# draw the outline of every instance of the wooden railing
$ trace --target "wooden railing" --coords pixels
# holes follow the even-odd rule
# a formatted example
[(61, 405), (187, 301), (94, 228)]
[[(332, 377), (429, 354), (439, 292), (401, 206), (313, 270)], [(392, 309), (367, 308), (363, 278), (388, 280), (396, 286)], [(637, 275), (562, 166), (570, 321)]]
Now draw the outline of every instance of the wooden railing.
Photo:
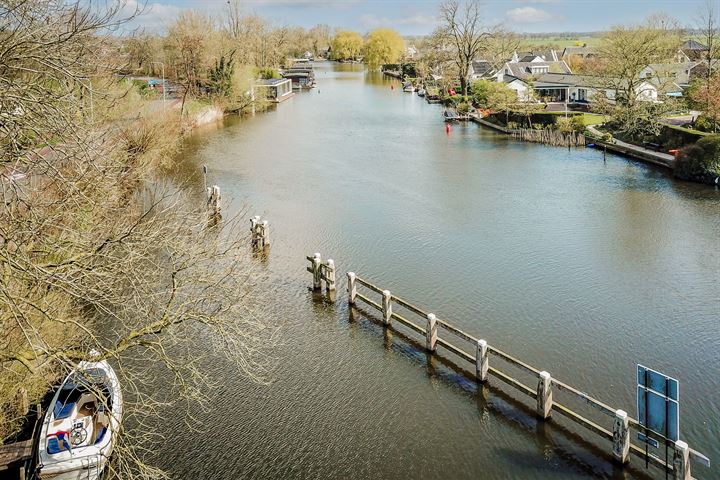
[[(486, 382), (489, 374), (494, 377), (536, 400), (536, 412), (541, 419), (546, 420), (555, 411), (612, 443), (612, 456), (618, 463), (628, 463), (630, 452), (672, 473), (674, 479), (691, 480), (690, 457), (709, 467), (709, 459), (704, 455), (692, 449), (683, 441), (673, 441), (653, 432), (647, 430), (635, 419), (622, 410), (614, 408), (588, 394), (552, 377), (548, 372), (539, 369), (454, 326), (445, 320), (437, 318), (435, 314), (428, 312), (349, 271), (348, 276), (348, 301), (351, 306), (359, 301), (381, 313), (384, 325), (389, 326), (394, 319), (424, 337), (427, 350), (435, 352), (438, 346), (475, 366), (476, 379), (480, 382)], [(553, 390), (562, 392), (611, 418), (612, 426), (607, 428), (553, 399)], [(631, 429), (665, 444), (671, 451), (671, 459), (667, 462), (657, 456), (647, 453), (645, 449), (631, 442)], [(538, 379), (537, 387), (529, 386), (490, 365), (489, 354)], [(450, 339), (439, 335), (439, 329), (454, 337), (470, 343), (475, 346), (475, 352), (470, 353), (451, 343)], [(422, 318), (425, 324), (419, 324), (393, 311), (393, 305), (397, 305)], [(359, 286), (382, 296), (380, 303), (372, 300), (368, 294), (359, 293)], [(308, 260), (319, 262), (319, 255), (313, 258), (308, 256)]]

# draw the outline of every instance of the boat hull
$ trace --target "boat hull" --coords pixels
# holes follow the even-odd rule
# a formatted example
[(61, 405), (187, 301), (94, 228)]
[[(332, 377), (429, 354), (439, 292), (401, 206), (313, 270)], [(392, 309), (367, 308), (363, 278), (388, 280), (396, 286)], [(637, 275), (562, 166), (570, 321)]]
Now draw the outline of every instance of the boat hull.
[(123, 401), (119, 382), (114, 371), (106, 361), (99, 362), (81, 362), (76, 369), (67, 376), (53, 398), (51, 405), (45, 415), (38, 443), (38, 473), (40, 479), (67, 480), (93, 480), (99, 478), (113, 449), (116, 437), (119, 432), (122, 416)]

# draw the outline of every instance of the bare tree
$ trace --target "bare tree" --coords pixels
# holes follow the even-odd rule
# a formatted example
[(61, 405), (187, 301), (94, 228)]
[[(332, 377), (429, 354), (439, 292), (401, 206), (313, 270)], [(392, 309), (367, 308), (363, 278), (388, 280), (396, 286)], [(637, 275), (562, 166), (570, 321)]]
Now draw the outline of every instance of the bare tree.
[[(158, 182), (162, 159), (171, 154), (162, 139), (174, 138), (177, 119), (149, 116), (129, 122), (94, 115), (92, 101), (111, 112), (122, 98), (112, 59), (119, 54), (108, 32), (123, 22), (119, 3), (107, 10), (83, 2), (28, 0), (14, 2), (0, 12), (0, 189), (4, 199), (0, 212), (0, 441), (4, 441), (20, 428), (22, 413), (15, 398), (23, 386), (34, 402), (82, 360), (110, 359), (119, 373), (125, 396), (125, 418), (130, 427), (119, 432), (113, 462), (107, 467), (110, 478), (161, 478), (164, 473), (146, 463), (144, 453), (156, 438), (147, 420), (160, 414), (160, 408), (173, 398), (186, 403), (202, 401), (210, 382), (201, 367), (203, 355), (221, 356), (238, 370), (262, 382), (275, 332), (272, 323), (259, 315), (262, 269), (248, 252), (239, 220), (230, 218), (209, 228), (203, 198), (182, 184)], [(166, 388), (157, 389), (158, 377), (166, 380)], [(201, 338), (203, 350), (191, 348)]]
[(717, 69), (719, 47), (718, 43), (720, 36), (720, 26), (718, 23), (716, 7), (709, 0), (705, 5), (698, 21), (698, 29), (705, 45), (707, 48), (703, 53), (702, 59), (705, 64), (705, 71), (703, 76), (702, 83), (694, 93), (693, 97), (700, 100), (706, 115), (710, 118), (713, 123), (713, 131), (717, 131), (717, 119), (720, 115), (717, 110), (717, 98), (719, 94), (714, 87), (717, 83), (718, 67)]
[(446, 36), (454, 48), (454, 61), (457, 67), (462, 94), (467, 97), (468, 92), (470, 67), (473, 61), (477, 59), (479, 55), (483, 50), (488, 39), (493, 36), (493, 30), (483, 24), (483, 14), (479, 0), (446, 0), (440, 7), (442, 23), (439, 32)]

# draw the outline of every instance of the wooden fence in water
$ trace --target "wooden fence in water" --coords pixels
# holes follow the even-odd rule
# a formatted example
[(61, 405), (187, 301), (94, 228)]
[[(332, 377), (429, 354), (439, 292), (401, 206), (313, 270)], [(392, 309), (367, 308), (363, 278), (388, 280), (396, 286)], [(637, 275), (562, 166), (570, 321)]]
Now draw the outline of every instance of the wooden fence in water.
[(554, 146), (573, 147), (583, 147), (586, 145), (585, 136), (577, 132), (562, 132), (558, 130), (544, 129), (512, 129), (509, 134), (514, 138), (530, 142), (546, 144)]
[[(491, 375), (536, 401), (535, 411), (540, 419), (548, 420), (554, 411), (612, 443), (612, 457), (620, 464), (628, 463), (631, 453), (671, 473), (674, 479), (691, 480), (691, 457), (709, 467), (710, 461), (706, 456), (692, 449), (683, 441), (673, 441), (644, 428), (637, 419), (632, 418), (623, 410), (614, 408), (599, 400), (553, 377), (546, 371), (541, 370), (515, 357), (460, 329), (428, 312), (351, 272), (347, 272), (348, 304), (354, 307), (358, 301), (381, 313), (383, 324), (389, 327), (394, 320), (424, 337), (426, 349), (433, 354), (439, 347), (467, 362), (474, 365), (476, 380), (481, 383), (486, 382)], [(608, 417), (612, 425), (608, 428), (586, 417), (552, 398), (554, 391), (561, 392)], [(663, 443), (671, 452), (669, 461), (648, 453), (646, 449), (632, 443), (630, 439), (632, 430)], [(537, 379), (537, 385), (533, 387), (525, 384), (502, 371), (489, 360), (491, 355), (506, 364), (515, 367)], [(321, 262), (319, 254), (307, 258), (313, 267), (306, 269), (314, 275), (314, 289), (320, 289)], [(419, 324), (393, 310), (393, 305), (397, 305), (420, 317), (423, 323)], [(381, 296), (380, 301), (376, 302), (367, 294), (359, 292), (360, 287)], [(469, 352), (456, 345), (458, 339), (474, 347), (474, 352)], [(335, 266), (332, 262), (332, 290), (335, 286), (334, 277)], [(448, 335), (440, 335), (441, 330)]]

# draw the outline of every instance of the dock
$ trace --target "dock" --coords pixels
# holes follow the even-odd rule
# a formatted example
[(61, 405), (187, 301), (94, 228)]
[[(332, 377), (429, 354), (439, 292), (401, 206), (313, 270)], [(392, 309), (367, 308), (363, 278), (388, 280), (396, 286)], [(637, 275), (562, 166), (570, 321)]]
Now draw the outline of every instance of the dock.
[(31, 439), (23, 441), (0, 446), (0, 477), (5, 478), (11, 474), (11, 472), (19, 470), (19, 478), (24, 479), (24, 464), (31, 459), (33, 442)]

